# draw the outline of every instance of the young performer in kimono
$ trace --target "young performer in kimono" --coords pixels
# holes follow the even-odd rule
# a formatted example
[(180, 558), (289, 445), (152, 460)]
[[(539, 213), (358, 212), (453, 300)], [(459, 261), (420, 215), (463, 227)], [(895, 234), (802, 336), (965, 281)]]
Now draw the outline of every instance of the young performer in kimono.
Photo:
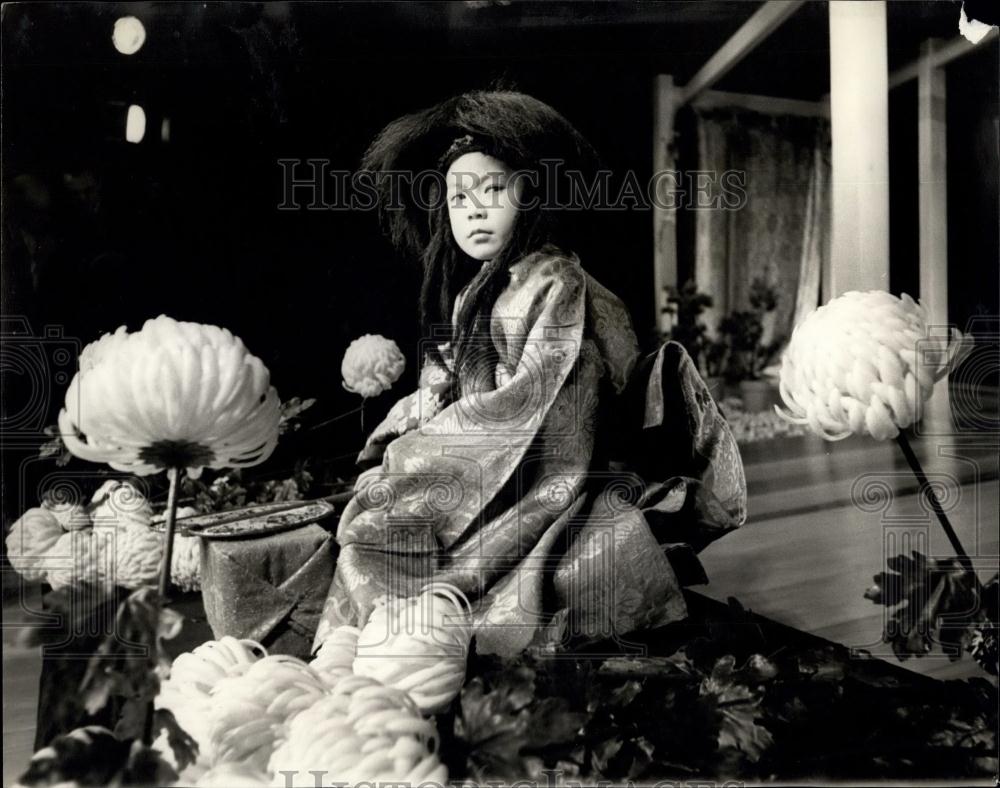
[(695, 553), (745, 520), (746, 493), (741, 458), (731, 433), (684, 348), (672, 341), (642, 359), (626, 307), (587, 272), (587, 249), (577, 247), (575, 230), (587, 213), (551, 201), (572, 192), (556, 180), (569, 171), (594, 172), (598, 160), (592, 148), (559, 113), (533, 97), (513, 92), (473, 92), (389, 123), (368, 150), (363, 167), (373, 172), (439, 173), (409, 182), (429, 186), (420, 194), (399, 177), (380, 180), (381, 209), (394, 244), (422, 261), (424, 276), (419, 304), (424, 336), (419, 390), (398, 402), (368, 439), (358, 463), (365, 467), (336, 532), (340, 553), (316, 641), (339, 624), (363, 625), (379, 596), (413, 596), (430, 580), (453, 583), (472, 600), (478, 651), (510, 656), (531, 647), (619, 637), (686, 617), (682, 586), (708, 582)]

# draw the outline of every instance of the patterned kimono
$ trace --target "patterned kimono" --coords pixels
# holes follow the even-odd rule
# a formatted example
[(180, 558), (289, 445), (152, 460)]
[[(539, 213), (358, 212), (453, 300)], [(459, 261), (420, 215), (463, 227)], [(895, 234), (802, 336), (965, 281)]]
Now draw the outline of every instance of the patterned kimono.
[(381, 464), (362, 474), (336, 532), (340, 553), (316, 643), (338, 624), (363, 624), (379, 595), (412, 595), (430, 580), (454, 583), (473, 600), (478, 650), (511, 656), (529, 647), (620, 637), (633, 630), (664, 625), (687, 615), (680, 586), (707, 581), (694, 554), (712, 540), (744, 522), (746, 497), (742, 463), (733, 437), (686, 353), (674, 342), (642, 360), (626, 309), (621, 301), (586, 273), (575, 256), (547, 247), (510, 267), (510, 283), (495, 302), (489, 335), (477, 338), (474, 364), (463, 375), (460, 397), (449, 398), (455, 369), (447, 344), (442, 345), (444, 366), (424, 362), (418, 391), (399, 401), (369, 439), (360, 461), (381, 458)]

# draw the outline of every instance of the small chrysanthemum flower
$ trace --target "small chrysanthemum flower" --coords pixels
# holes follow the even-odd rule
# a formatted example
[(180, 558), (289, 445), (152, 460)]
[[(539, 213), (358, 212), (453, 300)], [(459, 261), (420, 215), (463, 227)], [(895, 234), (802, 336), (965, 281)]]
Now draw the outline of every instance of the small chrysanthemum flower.
[(88, 345), (80, 355), (80, 369), (67, 391), (64, 408), (59, 415), (60, 432), (69, 452), (85, 460), (108, 463), (114, 469), (146, 476), (166, 468), (187, 468), (189, 476), (196, 477), (205, 466), (215, 468), (252, 466), (266, 460), (277, 444), (280, 403), (276, 391), (269, 383), (269, 372), (260, 360), (248, 352), (240, 339), (224, 329), (215, 326), (176, 321), (163, 315), (147, 322), (139, 332), (129, 333), (124, 326)]
[(365, 398), (374, 397), (389, 389), (401, 375), (405, 366), (405, 358), (395, 342), (380, 335), (367, 334), (352, 341), (344, 355), (341, 367), (344, 388)]
[(849, 292), (812, 311), (796, 329), (781, 362), (780, 391), (788, 412), (776, 408), (778, 413), (792, 423), (806, 425), (815, 433), (828, 440), (839, 440), (854, 434), (867, 434), (879, 440), (892, 439), (920, 417), (920, 405), (930, 397), (935, 383), (958, 363), (961, 348), (968, 349), (961, 334), (952, 328), (949, 339), (929, 336), (923, 308), (905, 293), (900, 299), (885, 291)]

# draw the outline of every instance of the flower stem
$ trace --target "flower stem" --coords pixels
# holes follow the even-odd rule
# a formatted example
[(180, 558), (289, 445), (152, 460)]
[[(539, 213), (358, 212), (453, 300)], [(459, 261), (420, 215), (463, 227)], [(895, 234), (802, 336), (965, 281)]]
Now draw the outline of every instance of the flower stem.
[(315, 430), (337, 421), (341, 419), (363, 410), (363, 405), (311, 426), (310, 425), (309, 430)]
[[(168, 499), (165, 515), (165, 522), (157, 604), (158, 611), (167, 603), (170, 580), (174, 535), (176, 523), (176, 514), (178, 502), (178, 482), (180, 469), (172, 467), (167, 470), (169, 484)], [(150, 699), (146, 707), (143, 729), (142, 740), (146, 746), (151, 746), (155, 711), (154, 699)], [(156, 623), (159, 625), (159, 615)]]
[(162, 552), (163, 556), (160, 569), (159, 594), (162, 603), (166, 603), (170, 586), (171, 565), (176, 521), (178, 482), (180, 469), (173, 467), (167, 470), (169, 485), (168, 500), (165, 515), (164, 539)]
[(900, 447), (920, 485), (921, 491), (926, 497), (952, 546), (964, 567), (975, 574), (969, 557), (946, 515), (917, 457), (904, 432), (900, 430), (896, 439)]

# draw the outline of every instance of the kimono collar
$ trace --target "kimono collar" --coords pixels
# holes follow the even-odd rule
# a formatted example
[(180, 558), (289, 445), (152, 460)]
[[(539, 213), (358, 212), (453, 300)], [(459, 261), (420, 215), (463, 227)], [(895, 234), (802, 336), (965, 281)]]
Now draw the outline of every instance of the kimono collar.
[(580, 260), (575, 253), (566, 251), (550, 243), (546, 243), (538, 250), (527, 255), (509, 267), (509, 271), (512, 279), (517, 280), (523, 278), (526, 272), (532, 267), (542, 260), (554, 257), (559, 257), (569, 259), (579, 266)]

